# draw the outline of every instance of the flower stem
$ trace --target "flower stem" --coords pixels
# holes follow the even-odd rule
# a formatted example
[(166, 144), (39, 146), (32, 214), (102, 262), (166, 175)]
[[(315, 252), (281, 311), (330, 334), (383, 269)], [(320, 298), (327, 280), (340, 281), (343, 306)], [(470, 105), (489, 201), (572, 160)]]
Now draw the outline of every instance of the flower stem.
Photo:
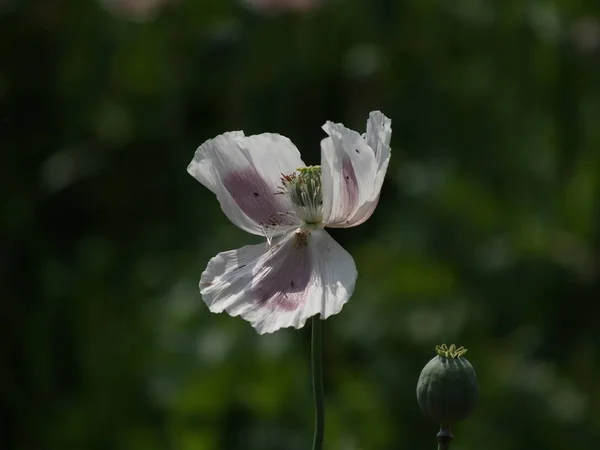
[(315, 406), (315, 427), (313, 445), (313, 450), (322, 450), (323, 446), (325, 420), (324, 413), (323, 387), (322, 370), (322, 322), (320, 315), (312, 316), (312, 335), (311, 354), (312, 376), (314, 396)]
[(437, 445), (438, 450), (449, 450), (451, 442), (453, 438), (453, 434), (452, 434), (450, 425), (446, 425), (442, 424), (438, 433), (437, 436), (438, 447)]

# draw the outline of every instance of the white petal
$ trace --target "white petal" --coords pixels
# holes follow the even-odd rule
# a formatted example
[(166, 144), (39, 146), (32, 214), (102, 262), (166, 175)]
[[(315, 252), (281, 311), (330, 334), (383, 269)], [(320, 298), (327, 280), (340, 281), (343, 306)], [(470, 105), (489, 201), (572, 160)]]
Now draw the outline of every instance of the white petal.
[(389, 162), (390, 156), (391, 121), (380, 112), (376, 111), (370, 114), (367, 124), (367, 132), (364, 137), (340, 124), (328, 122), (322, 127), (330, 136), (321, 142), (321, 155), (324, 213), (324, 223), (332, 227), (349, 227), (359, 225), (368, 219), (377, 205), (381, 188)]
[(294, 221), (284, 214), (294, 210), (287, 196), (276, 194), (280, 182), (281, 174), (289, 174), (304, 166), (297, 149), (290, 140), (280, 135), (267, 133), (259, 135), (244, 137), (243, 131), (225, 133), (207, 141), (198, 148), (192, 161), (188, 167), (188, 172), (205, 186), (215, 193), (227, 217), (240, 228), (253, 234), (264, 235), (266, 225), (280, 222), (283, 227), (288, 226)]
[(378, 153), (380, 146), (385, 146), (389, 147), (392, 132), (391, 127), (391, 120), (379, 111), (374, 111), (369, 114), (369, 117), (367, 123), (367, 128), (365, 138), (368, 145)]
[(272, 247), (265, 244), (246, 246), (240, 249), (221, 253), (211, 260), (200, 281), (200, 289), (203, 299), (211, 311), (217, 313), (225, 311), (232, 316), (240, 316), (251, 323), (260, 334), (273, 332), (281, 328), (290, 327), (301, 328), (309, 317), (320, 313), (322, 320), (339, 312), (352, 294), (357, 276), (356, 268), (352, 258), (324, 229), (310, 232), (293, 232), (282, 237)]

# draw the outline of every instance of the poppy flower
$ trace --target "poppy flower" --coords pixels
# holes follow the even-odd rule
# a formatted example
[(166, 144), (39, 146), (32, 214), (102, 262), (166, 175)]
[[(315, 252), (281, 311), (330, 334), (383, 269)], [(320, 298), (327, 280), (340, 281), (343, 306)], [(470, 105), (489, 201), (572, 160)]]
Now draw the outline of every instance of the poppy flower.
[(390, 157), (391, 120), (378, 111), (369, 114), (366, 133), (362, 135), (337, 123), (328, 122), (322, 127), (329, 136), (321, 141), (321, 166), (305, 166), (295, 145), (284, 136), (270, 133), (248, 136), (240, 131), (228, 132), (207, 141), (198, 148), (187, 171), (216, 195), (223, 211), (232, 222), (244, 231), (266, 237), (266, 242), (220, 253), (210, 260), (200, 279), (200, 293), (211, 312), (240, 316), (251, 323), (259, 334), (270, 333), (285, 327), (301, 328), (309, 317), (320, 314), (322, 320), (338, 313), (353, 293), (357, 274), (354, 258), (325, 231), (325, 227), (344, 228), (356, 226), (366, 221), (375, 210)]
[(287, 11), (298, 12), (306, 12), (318, 6), (322, 3), (322, 0), (243, 0), (247, 5), (261, 12), (268, 13), (279, 13)]

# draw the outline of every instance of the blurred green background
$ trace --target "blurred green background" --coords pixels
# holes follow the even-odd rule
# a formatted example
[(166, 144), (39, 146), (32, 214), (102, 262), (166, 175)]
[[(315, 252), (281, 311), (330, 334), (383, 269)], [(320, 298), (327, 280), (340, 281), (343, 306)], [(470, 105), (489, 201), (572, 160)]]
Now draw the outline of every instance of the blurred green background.
[(480, 405), (476, 414), (455, 429), (454, 449), (593, 449), (600, 441), (600, 282), (598, 254), (600, 230), (600, 4), (591, 0), (355, 0), (307, 1), (286, 7), (283, 0), (257, 6), (226, 0), (0, 0), (0, 315), (1, 449), (230, 450), (310, 449), (313, 417), (309, 371), (310, 327), (260, 336), (242, 319), (208, 313), (196, 286), (209, 259), (219, 252), (259, 241), (229, 223), (212, 194), (186, 173), (186, 167), (200, 143), (224, 131), (242, 129), (248, 134), (272, 131), (291, 137), (308, 164), (319, 164), (320, 125), (331, 119), (363, 132), (369, 110), (380, 109), (393, 119), (392, 158), (378, 210), (365, 225), (331, 233), (355, 258), (359, 274), (356, 293), (340, 314), (325, 322), (326, 449), (333, 450), (434, 449), (437, 426), (420, 413), (415, 396), (416, 379), (438, 343), (465, 345), (480, 380)]

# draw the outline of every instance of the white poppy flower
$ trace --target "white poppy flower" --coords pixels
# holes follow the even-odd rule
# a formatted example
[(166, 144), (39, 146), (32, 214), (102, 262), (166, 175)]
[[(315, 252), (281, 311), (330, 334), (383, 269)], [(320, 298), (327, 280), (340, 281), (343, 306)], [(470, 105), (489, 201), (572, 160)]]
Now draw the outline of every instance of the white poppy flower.
[(154, 19), (156, 15), (158, 15), (160, 8), (169, 3), (173, 3), (177, 0), (100, 0), (104, 7), (110, 12), (117, 16), (136, 21), (144, 22)]
[(287, 11), (300, 12), (306, 12), (318, 6), (323, 0), (244, 0), (245, 3), (256, 10), (267, 13), (275, 13)]
[(305, 166), (298, 150), (289, 139), (277, 134), (267, 133), (245, 137), (242, 131), (229, 132), (207, 141), (198, 148), (187, 171), (216, 195), (224, 212), (233, 223), (247, 232), (267, 237), (267, 242), (221, 253), (211, 259), (200, 280), (200, 291), (211, 312), (225, 312), (249, 321), (260, 334), (273, 332), (284, 327), (302, 328), (308, 318), (318, 314), (324, 319), (340, 311), (353, 292), (357, 275), (354, 259), (322, 228), (356, 226), (367, 220), (375, 210), (390, 157), (391, 120), (378, 111), (370, 113), (365, 134), (361, 135), (339, 124), (328, 122), (322, 127), (329, 136), (321, 141), (321, 166)]

